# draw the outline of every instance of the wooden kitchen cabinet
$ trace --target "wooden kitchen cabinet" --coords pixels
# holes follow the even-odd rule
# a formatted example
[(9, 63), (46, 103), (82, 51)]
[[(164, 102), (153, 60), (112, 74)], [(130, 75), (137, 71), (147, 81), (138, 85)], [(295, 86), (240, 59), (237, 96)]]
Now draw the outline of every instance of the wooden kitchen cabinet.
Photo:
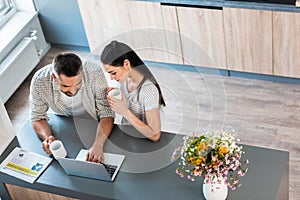
[(177, 6), (177, 10), (178, 24), (180, 32), (181, 38), (182, 49), (183, 57), (184, 64), (204, 67), (221, 68), (225, 69), (226, 67), (225, 47), (222, 9), (207, 9), (203, 8), (181, 7)]
[(281, 12), (273, 11), (273, 45), (274, 67), (274, 75), (282, 76), (295, 77), (300, 78), (300, 13), (285, 12)]
[(247, 9), (229, 8), (224, 8), (223, 10), (226, 48), (227, 68), (231, 70), (264, 74), (273, 74), (272, 37), (273, 39), (272, 28), (272, 11), (258, 10)]
[(169, 58), (169, 63), (178, 64), (183, 64), (183, 57), (181, 45), (181, 38), (180, 36), (178, 23), (177, 16), (176, 6), (170, 6), (162, 5), (161, 8), (162, 13), (163, 17), (164, 29), (166, 35), (167, 49), (168, 54)]
[(168, 4), (162, 5), (158, 2), (114, 0), (78, 0), (78, 2), (90, 49), (93, 54), (99, 55), (102, 50), (111, 40), (116, 39), (126, 43), (136, 50), (143, 60), (207, 67), (236, 71), (300, 78), (300, 13), (234, 8), (206, 8), (174, 5)]
[(164, 30), (164, 26), (160, 3), (135, 1), (113, 0), (78, 0), (78, 2), (82, 18), (89, 44), (90, 50), (95, 54), (99, 54), (107, 43), (108, 44), (111, 40), (116, 39), (129, 45), (138, 53), (143, 60), (147, 60), (163, 62), (168, 62), (169, 60), (168, 54), (166, 50), (167, 48), (167, 43)]

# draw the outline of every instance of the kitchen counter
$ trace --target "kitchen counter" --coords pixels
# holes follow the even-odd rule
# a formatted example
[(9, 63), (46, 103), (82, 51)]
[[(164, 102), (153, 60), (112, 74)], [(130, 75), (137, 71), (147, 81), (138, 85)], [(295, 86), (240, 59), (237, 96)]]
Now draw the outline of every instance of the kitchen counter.
[(255, 2), (238, 1), (238, 0), (234, 1), (222, 0), (139, 0), (141, 1), (160, 2), (163, 4), (174, 4), (179, 6), (181, 5), (194, 6), (198, 6), (219, 7), (240, 8), (250, 9), (263, 10), (279, 11), (292, 12), (299, 12), (300, 14), (300, 8), (297, 8), (294, 3), (294, 5), (284, 4), (269, 3)]

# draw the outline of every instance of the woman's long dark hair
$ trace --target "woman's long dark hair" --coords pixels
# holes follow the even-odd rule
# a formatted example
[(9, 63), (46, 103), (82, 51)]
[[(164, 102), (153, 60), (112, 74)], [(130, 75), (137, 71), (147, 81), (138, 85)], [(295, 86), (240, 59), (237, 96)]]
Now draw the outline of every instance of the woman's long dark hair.
[(102, 52), (100, 58), (101, 62), (106, 65), (109, 65), (117, 67), (122, 67), (124, 63), (125, 59), (129, 60), (133, 69), (134, 68), (135, 69), (144, 76), (140, 84), (140, 87), (145, 81), (145, 80), (149, 80), (150, 81), (157, 87), (159, 94), (159, 104), (164, 106), (166, 105), (164, 100), (162, 94), (160, 87), (152, 73), (140, 58), (135, 52), (135, 51), (125, 44), (114, 40), (105, 47)]

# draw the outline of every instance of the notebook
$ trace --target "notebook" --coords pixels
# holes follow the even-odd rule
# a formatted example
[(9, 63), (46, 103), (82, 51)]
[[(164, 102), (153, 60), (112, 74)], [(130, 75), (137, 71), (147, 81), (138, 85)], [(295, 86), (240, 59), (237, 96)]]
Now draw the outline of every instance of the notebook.
[(82, 148), (75, 159), (67, 158), (62, 158), (58, 157), (57, 159), (60, 164), (64, 170), (68, 175), (71, 175), (83, 177), (95, 179), (107, 181), (114, 181), (115, 178), (124, 160), (125, 156), (123, 155), (116, 154), (110, 153), (104, 153), (104, 163), (97, 163), (85, 161), (88, 150)]

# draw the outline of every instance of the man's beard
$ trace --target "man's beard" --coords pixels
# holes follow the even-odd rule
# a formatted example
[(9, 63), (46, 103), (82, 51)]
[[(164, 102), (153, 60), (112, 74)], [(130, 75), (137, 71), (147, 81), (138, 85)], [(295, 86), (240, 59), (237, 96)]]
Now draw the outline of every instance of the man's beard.
[(66, 92), (60, 91), (63, 93), (67, 96), (69, 97), (73, 97), (77, 95), (80, 89), (79, 88), (73, 96), (72, 93), (68, 92)]

